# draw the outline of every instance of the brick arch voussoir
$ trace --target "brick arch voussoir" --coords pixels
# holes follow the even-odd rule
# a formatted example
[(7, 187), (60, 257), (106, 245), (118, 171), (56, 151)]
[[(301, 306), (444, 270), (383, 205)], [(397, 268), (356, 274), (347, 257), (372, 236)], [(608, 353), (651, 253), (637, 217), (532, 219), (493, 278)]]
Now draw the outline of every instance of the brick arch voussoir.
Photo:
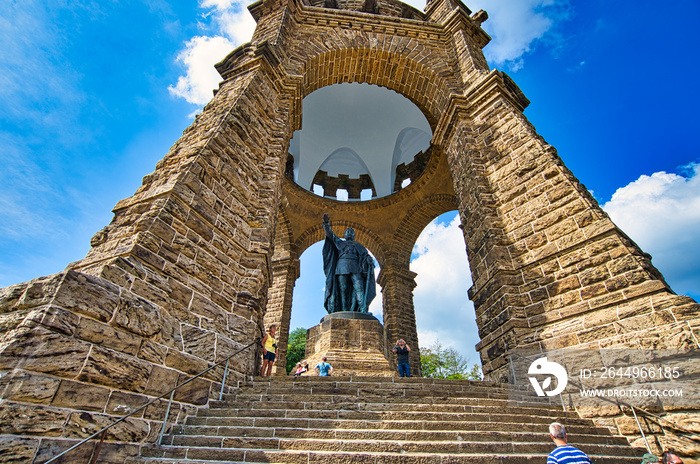
[(422, 231), (436, 218), (440, 215), (447, 212), (458, 209), (458, 204), (457, 199), (454, 195), (444, 194), (437, 194), (426, 198), (412, 208), (402, 221), (392, 239), (390, 250), (391, 259), (396, 266), (408, 268), (413, 248), (413, 247)]
[[(377, 260), (380, 267), (386, 262), (387, 248), (381, 238), (369, 229), (362, 225), (349, 221), (331, 221), (331, 223), (336, 235), (341, 228), (343, 232), (348, 227), (352, 227), (355, 231), (356, 240), (371, 252)], [(295, 242), (295, 248), (298, 252), (299, 256), (308, 248), (312, 245), (326, 238), (321, 222), (304, 231)]]
[(314, 56), (307, 57), (303, 69), (299, 72), (303, 76), (302, 87), (302, 95), (305, 96), (325, 86), (342, 83), (354, 82), (372, 84), (387, 88), (400, 94), (412, 101), (423, 112), (432, 128), (435, 128), (441, 116), (447, 109), (451, 97), (458, 93), (456, 84), (448, 85), (448, 80), (439, 75), (437, 70), (398, 52), (372, 49), (358, 49), (349, 47), (331, 50)]

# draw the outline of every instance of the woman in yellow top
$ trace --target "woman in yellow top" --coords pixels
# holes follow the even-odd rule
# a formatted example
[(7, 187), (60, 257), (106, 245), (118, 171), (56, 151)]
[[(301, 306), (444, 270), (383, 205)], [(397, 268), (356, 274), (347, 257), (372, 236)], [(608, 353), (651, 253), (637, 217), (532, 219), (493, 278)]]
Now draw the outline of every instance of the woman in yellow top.
[(275, 337), (276, 326), (272, 325), (269, 329), (269, 333), (265, 335), (261, 342), (263, 349), (263, 361), (261, 371), (261, 376), (271, 376), (272, 369), (277, 353), (277, 341)]

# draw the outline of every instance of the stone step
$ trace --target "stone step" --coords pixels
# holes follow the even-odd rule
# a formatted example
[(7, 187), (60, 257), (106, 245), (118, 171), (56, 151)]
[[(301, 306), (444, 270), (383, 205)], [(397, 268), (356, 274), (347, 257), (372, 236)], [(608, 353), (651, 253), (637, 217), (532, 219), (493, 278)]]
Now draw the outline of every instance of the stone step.
[[(204, 448), (170, 447), (159, 447), (155, 446), (149, 449), (147, 445), (142, 449), (143, 457), (127, 460), (125, 464), (137, 464), (141, 463), (158, 464), (187, 463), (193, 464), (226, 463), (246, 463), (333, 464), (477, 464), (540, 464), (546, 461), (547, 455), (554, 445), (550, 445), (548, 450), (540, 453), (504, 454), (493, 452), (473, 454), (469, 453), (394, 453), (378, 452), (366, 453), (335, 451), (301, 450), (275, 450)], [(632, 456), (620, 456), (609, 454), (591, 454), (592, 458), (596, 464), (638, 464), (641, 458)]]
[(445, 379), (434, 379), (418, 377), (367, 377), (335, 376), (323, 377), (302, 375), (297, 377), (293, 376), (256, 377), (251, 381), (240, 381), (237, 388), (293, 387), (300, 388), (308, 386), (334, 385), (340, 388), (345, 387), (380, 389), (392, 388), (417, 389), (424, 389), (435, 388), (443, 390), (496, 390), (508, 391), (515, 390), (528, 391), (527, 386), (504, 385), (500, 383)]
[(336, 384), (340, 387), (354, 385), (363, 388), (429, 388), (433, 386), (444, 390), (451, 389), (463, 390), (468, 389), (520, 390), (526, 391), (530, 388), (526, 385), (506, 385), (501, 383), (491, 382), (472, 381), (459, 379), (436, 379), (420, 377), (385, 377), (337, 376), (324, 377), (312, 376), (275, 376), (271, 377), (252, 377), (251, 380), (240, 381), (237, 387), (242, 388), (261, 386), (272, 386), (276, 387), (287, 386), (302, 386), (306, 383), (310, 385)]
[[(466, 413), (458, 412), (386, 411), (365, 411), (338, 409), (251, 409), (247, 408), (237, 409), (208, 410), (200, 410), (197, 416), (189, 417), (187, 421), (188, 425), (196, 425), (188, 421), (210, 418), (221, 419), (247, 417), (264, 418), (307, 419), (335, 419), (339, 420), (390, 421), (439, 421), (462, 422), (495, 422), (499, 423), (512, 422), (519, 422), (529, 424), (548, 424), (558, 417), (566, 417), (562, 415), (530, 415), (510, 414), (503, 412), (484, 413), (480, 412)], [(591, 423), (584, 419), (570, 417), (565, 419), (568, 425), (582, 425)]]
[[(353, 452), (410, 453), (489, 454), (525, 454), (529, 453), (546, 454), (554, 447), (544, 435), (537, 442), (525, 441), (520, 442), (474, 441), (463, 440), (447, 441), (404, 440), (352, 439), (337, 439), (289, 438), (187, 436), (173, 436), (172, 445), (176, 447), (199, 447), (245, 449), (300, 450), (315, 450)], [(627, 445), (599, 444), (586, 443), (579, 446), (589, 454), (608, 453), (623, 456), (634, 456), (636, 452)]]
[(541, 405), (557, 405), (556, 400), (545, 399), (539, 400), (532, 397), (524, 397), (521, 389), (479, 387), (468, 385), (461, 385), (448, 384), (442, 385), (424, 384), (419, 382), (411, 383), (367, 383), (337, 382), (318, 377), (310, 378), (297, 377), (296, 380), (269, 384), (245, 385), (224, 396), (225, 400), (235, 400), (248, 395), (252, 398), (258, 395), (334, 395), (361, 398), (364, 402), (377, 401), (386, 402), (386, 399), (398, 399), (409, 397), (430, 399), (431, 398), (460, 400), (477, 398), (484, 399), (494, 399), (520, 401), (525, 399), (534, 404)]
[(640, 459), (624, 438), (612, 436), (607, 428), (596, 427), (591, 420), (580, 418), (577, 413), (563, 411), (560, 405), (549, 400), (520, 402), (513, 400), (522, 395), (523, 387), (510, 388), (500, 384), (397, 377), (356, 377), (258, 378), (243, 383), (220, 401), (210, 401), (207, 408), (201, 408), (182, 425), (174, 426), (161, 445), (142, 445), (141, 457), (126, 463), (161, 464), (180, 462), (201, 464), (224, 463), (286, 463), (459, 464), (464, 463), (541, 464), (554, 446), (548, 435), (548, 425), (554, 421), (565, 422), (571, 443), (587, 452), (597, 464), (637, 464)]
[(240, 395), (237, 400), (228, 398), (222, 401), (212, 400), (208, 403), (210, 410), (244, 407), (259, 409), (275, 409), (274, 404), (298, 404), (310, 409), (315, 409), (315, 405), (322, 405), (331, 409), (374, 410), (429, 410), (433, 407), (437, 410), (476, 411), (480, 408), (493, 408), (503, 410), (518, 408), (530, 413), (541, 411), (545, 414), (566, 415), (579, 416), (574, 412), (564, 412), (561, 406), (517, 401), (485, 399), (475, 399), (469, 400), (461, 398), (454, 399), (446, 398), (431, 398), (427, 400), (423, 398), (387, 398), (364, 401), (369, 398), (359, 398), (340, 395), (266, 395), (262, 396), (250, 395)]
[(209, 410), (200, 410), (201, 414), (210, 415), (223, 415), (223, 411), (239, 409), (258, 410), (274, 409), (297, 410), (325, 410), (384, 411), (434, 412), (435, 413), (446, 412), (468, 414), (480, 413), (485, 414), (499, 413), (503, 414), (532, 415), (551, 417), (578, 418), (578, 414), (572, 410), (567, 412), (554, 408), (530, 407), (522, 407), (514, 406), (510, 403), (485, 404), (423, 403), (404, 402), (400, 403), (371, 403), (357, 402), (345, 397), (330, 397), (328, 401), (314, 396), (297, 397), (289, 400), (282, 400), (265, 396), (259, 402), (248, 399), (244, 401), (210, 401)]
[[(350, 392), (346, 390), (330, 389), (290, 390), (276, 389), (272, 391), (259, 391), (241, 390), (234, 394), (227, 394), (223, 395), (222, 401), (230, 401), (272, 399), (287, 399), (296, 397), (304, 399), (319, 398), (323, 401), (336, 397), (359, 402), (403, 402), (407, 398), (417, 402), (460, 402), (478, 400), (491, 400), (505, 402), (525, 402), (522, 397), (509, 395), (504, 393), (484, 392), (438, 392), (419, 390), (391, 390), (376, 392), (369, 390), (364, 391)], [(537, 401), (533, 399), (526, 399), (528, 403), (534, 407), (561, 407), (561, 404), (554, 403), (547, 401)]]
[[(451, 428), (447, 430), (375, 429), (334, 429), (326, 428), (314, 429), (310, 428), (254, 427), (183, 426), (178, 426), (172, 431), (170, 436), (166, 437), (167, 444), (183, 444), (180, 438), (195, 439), (201, 439), (204, 443), (205, 437), (274, 438), (299, 438), (349, 440), (397, 440), (420, 441), (458, 441), (481, 442), (534, 442), (547, 443), (550, 436), (545, 432), (525, 432), (517, 431), (507, 432), (500, 430), (489, 431), (479, 430), (459, 431)], [(570, 433), (569, 437), (572, 442), (583, 444), (617, 445), (626, 446), (627, 442), (626, 438), (609, 435), (589, 434), (583, 433)], [(593, 433), (597, 430), (592, 428)]]
[[(233, 427), (293, 428), (332, 429), (400, 430), (463, 431), (481, 431), (485, 432), (496, 431), (512, 432), (523, 431), (527, 426), (529, 430), (547, 429), (548, 422), (537, 424), (527, 424), (522, 421), (506, 422), (446, 421), (386, 420), (382, 421), (322, 419), (278, 418), (264, 418), (242, 417), (237, 418), (203, 417), (198, 417), (187, 420), (186, 426)], [(567, 424), (569, 433), (595, 435), (610, 435), (608, 429), (596, 427), (589, 422), (585, 422), (581, 425), (575, 423)]]
[[(225, 394), (223, 399), (228, 400), (242, 397), (295, 395), (304, 396), (341, 396), (357, 398), (365, 401), (386, 399), (410, 397), (416, 398), (489, 399), (510, 400), (508, 399), (523, 400), (520, 395), (516, 396), (510, 395), (506, 392), (490, 391), (449, 391), (445, 391), (414, 389), (389, 389), (383, 390), (339, 388), (315, 387), (313, 388), (300, 388), (288, 389), (280, 388), (242, 389), (233, 394)], [(533, 401), (537, 404), (557, 404), (543, 401)]]

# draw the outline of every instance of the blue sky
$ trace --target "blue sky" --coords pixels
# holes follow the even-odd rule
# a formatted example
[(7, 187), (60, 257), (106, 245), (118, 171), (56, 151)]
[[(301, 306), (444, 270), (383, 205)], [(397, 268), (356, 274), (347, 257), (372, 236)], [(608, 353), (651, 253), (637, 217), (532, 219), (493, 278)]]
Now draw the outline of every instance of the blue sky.
[[(255, 25), (243, 5), (229, 0), (178, 1), (158, 0), (83, 0), (0, 2), (0, 250), (0, 287), (56, 272), (88, 253), (90, 236), (110, 222), (115, 202), (132, 194), (209, 99), (218, 79), (212, 66), (236, 46), (248, 40)], [(532, 102), (525, 113), (544, 140), (556, 147), (565, 163), (596, 197), (615, 222), (645, 250), (677, 293), (700, 297), (700, 155), (698, 134), (700, 98), (697, 91), (700, 9), (698, 0), (676, 0), (666, 3), (624, 0), (481, 0), (465, 2), (474, 11), (484, 8), (491, 18), (482, 25), (494, 40), (484, 49), (491, 66), (508, 72)], [(413, 268), (418, 274), (415, 302), (421, 346), (438, 341), (453, 346), (475, 361), (473, 347), (476, 342), (473, 308), (464, 295), (470, 284), (463, 243), (451, 214), (428, 227), (416, 247)], [(315, 302), (323, 284), (313, 280), (318, 258), (307, 252), (302, 257), (302, 276), (296, 285), (292, 327), (314, 325), (323, 315), (320, 302)], [(465, 262), (444, 275), (444, 262), (464, 255)]]

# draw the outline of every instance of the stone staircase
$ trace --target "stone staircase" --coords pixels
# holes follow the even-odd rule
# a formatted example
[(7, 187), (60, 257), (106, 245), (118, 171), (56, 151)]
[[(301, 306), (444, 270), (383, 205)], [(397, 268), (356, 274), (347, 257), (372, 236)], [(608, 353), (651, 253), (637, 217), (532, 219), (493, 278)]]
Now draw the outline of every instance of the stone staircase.
[(639, 453), (629, 446), (625, 438), (612, 436), (608, 429), (594, 426), (592, 421), (580, 418), (575, 412), (563, 412), (561, 407), (543, 402), (512, 401), (504, 384), (418, 378), (336, 377), (275, 377), (271, 379), (259, 378), (244, 383), (221, 401), (211, 401), (208, 409), (201, 409), (183, 425), (176, 426), (164, 438), (164, 445), (143, 445), (140, 458), (128, 460), (128, 464), (205, 463), (315, 463), (430, 464), (497, 463), (501, 464), (544, 463), (553, 446), (548, 434), (548, 425), (555, 420), (567, 425), (569, 443), (586, 451), (596, 464), (639, 464)]

